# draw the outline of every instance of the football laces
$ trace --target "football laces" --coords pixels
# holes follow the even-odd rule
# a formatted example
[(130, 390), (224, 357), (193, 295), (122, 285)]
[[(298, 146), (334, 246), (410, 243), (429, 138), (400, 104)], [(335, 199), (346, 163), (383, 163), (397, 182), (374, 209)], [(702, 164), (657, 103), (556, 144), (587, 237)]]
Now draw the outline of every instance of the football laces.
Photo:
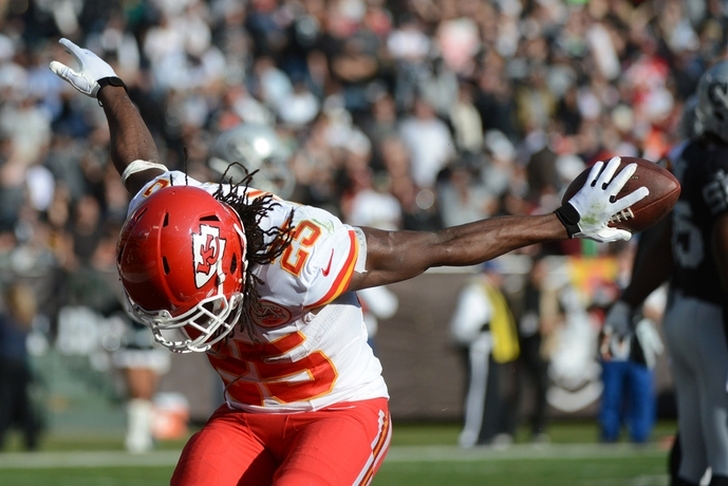
[(634, 218), (634, 214), (631, 209), (631, 207), (622, 210), (610, 217), (609, 223), (617, 223), (625, 221)]

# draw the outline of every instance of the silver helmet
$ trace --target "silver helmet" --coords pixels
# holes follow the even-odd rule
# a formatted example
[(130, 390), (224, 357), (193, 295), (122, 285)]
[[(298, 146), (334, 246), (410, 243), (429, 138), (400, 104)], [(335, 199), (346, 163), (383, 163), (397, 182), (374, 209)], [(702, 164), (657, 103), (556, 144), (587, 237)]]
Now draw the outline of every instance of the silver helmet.
[(207, 163), (212, 170), (221, 175), (227, 171), (225, 183), (232, 179), (233, 183), (238, 182), (244, 178), (246, 174), (242, 167), (229, 165), (235, 162), (239, 162), (249, 171), (260, 171), (254, 176), (253, 184), (255, 188), (271, 192), (282, 198), (286, 199), (292, 195), (295, 185), (295, 178), (288, 164), (291, 152), (280, 139), (273, 128), (267, 125), (255, 123), (243, 123), (220, 134), (213, 146), (211, 156)]
[(696, 95), (691, 95), (684, 103), (682, 114), (678, 126), (678, 132), (680, 136), (686, 139), (696, 139), (701, 135), (703, 131), (701, 123), (697, 118), (697, 105), (698, 103)]
[(728, 142), (728, 61), (722, 61), (714, 65), (703, 74), (699, 80), (697, 90), (696, 120), (704, 132), (711, 133), (718, 137), (725, 142)]

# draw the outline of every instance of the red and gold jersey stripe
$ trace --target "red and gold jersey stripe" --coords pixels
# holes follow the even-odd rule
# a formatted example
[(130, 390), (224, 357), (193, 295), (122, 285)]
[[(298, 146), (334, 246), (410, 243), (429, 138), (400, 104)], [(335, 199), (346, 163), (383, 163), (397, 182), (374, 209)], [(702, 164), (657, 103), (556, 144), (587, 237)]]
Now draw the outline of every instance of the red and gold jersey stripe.
[(351, 249), (343, 267), (336, 277), (328, 292), (319, 300), (307, 307), (312, 308), (319, 307), (329, 303), (346, 291), (353, 275), (355, 267), (358, 258), (359, 246), (354, 231), (349, 230), (350, 247)]

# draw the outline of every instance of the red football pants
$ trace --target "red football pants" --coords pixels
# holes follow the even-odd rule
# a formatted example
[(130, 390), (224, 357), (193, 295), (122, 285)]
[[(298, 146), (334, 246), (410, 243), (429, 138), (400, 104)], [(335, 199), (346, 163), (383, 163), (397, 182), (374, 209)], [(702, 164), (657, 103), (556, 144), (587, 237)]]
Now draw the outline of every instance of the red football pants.
[(198, 433), (194, 434), (184, 449), (171, 480), (171, 486), (261, 486), (265, 485), (286, 486), (314, 485), (318, 486), (369, 485), (385, 456), (391, 439), (391, 425), (387, 398), (341, 403), (316, 412), (288, 413), (251, 413), (229, 409), (227, 405), (221, 406)]

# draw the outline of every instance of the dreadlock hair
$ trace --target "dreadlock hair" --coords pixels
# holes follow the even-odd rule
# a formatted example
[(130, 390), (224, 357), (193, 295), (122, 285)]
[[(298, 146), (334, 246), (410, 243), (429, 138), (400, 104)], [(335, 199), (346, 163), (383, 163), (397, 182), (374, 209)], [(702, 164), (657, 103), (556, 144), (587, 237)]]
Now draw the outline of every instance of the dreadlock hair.
[[(259, 277), (253, 274), (253, 266), (267, 264), (278, 258), (290, 244), (295, 230), (292, 224), (294, 211), (292, 210), (283, 226), (263, 230), (260, 226), (261, 221), (271, 209), (280, 204), (274, 200), (273, 194), (268, 193), (250, 200), (248, 196), (248, 189), (257, 171), (249, 172), (247, 168), (238, 162), (230, 163), (222, 176), (221, 183), (213, 194), (214, 198), (230, 206), (240, 217), (247, 240), (245, 259), (248, 263), (245, 273), (245, 285), (243, 291), (243, 307), (241, 315), (241, 329), (246, 332), (254, 341), (258, 341), (254, 332), (254, 316), (262, 314), (258, 286), (264, 283)], [(245, 177), (234, 183), (231, 176), (227, 182), (231, 189), (223, 192), (223, 186), (229, 170), (234, 166), (240, 166), (245, 173)]]

